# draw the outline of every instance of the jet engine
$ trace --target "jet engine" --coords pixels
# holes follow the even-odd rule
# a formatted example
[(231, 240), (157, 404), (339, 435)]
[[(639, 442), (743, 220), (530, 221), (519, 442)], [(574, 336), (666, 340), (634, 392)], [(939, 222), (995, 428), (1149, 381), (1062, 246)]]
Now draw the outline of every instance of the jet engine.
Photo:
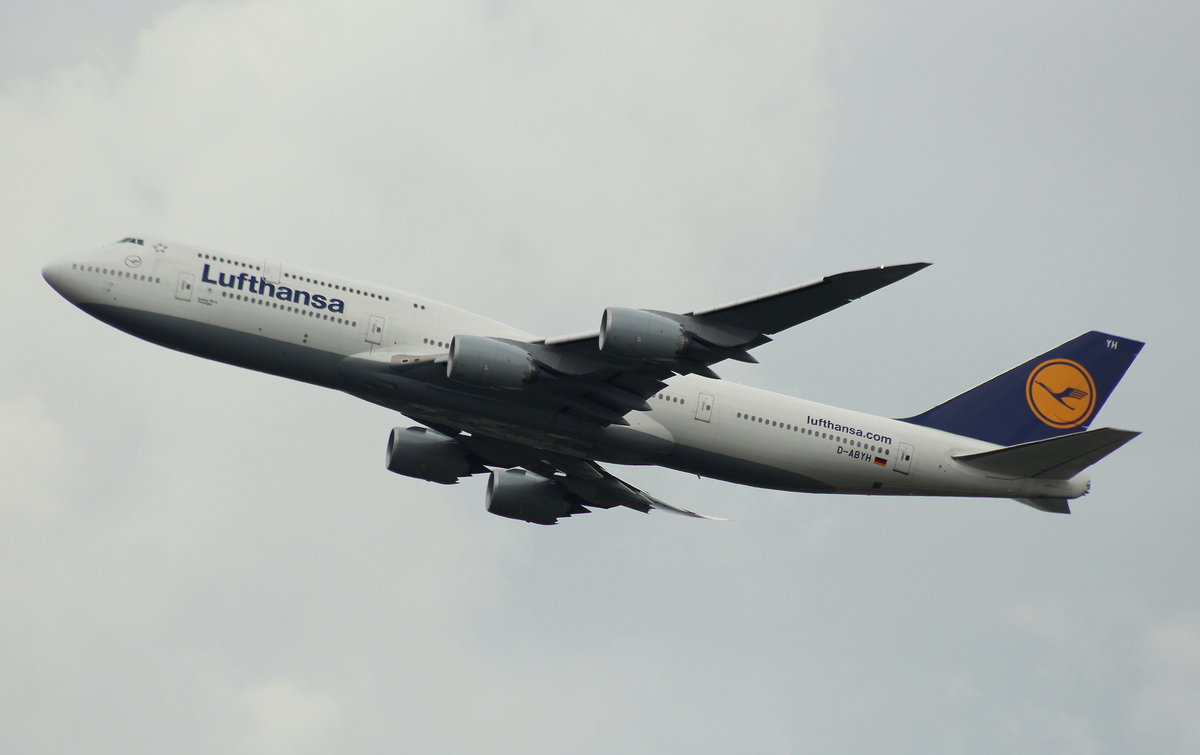
[(568, 495), (561, 485), (550, 479), (521, 470), (494, 470), (489, 481), (486, 498), (488, 511), (499, 516), (545, 525), (555, 524), (558, 518), (574, 513), (581, 513), (587, 511), (581, 506), (575, 505), (568, 499)]
[(492, 388), (520, 388), (533, 382), (537, 376), (538, 364), (527, 351), (511, 343), (488, 337), (457, 335), (452, 339), (447, 366), (447, 377), (452, 380), (476, 386)]
[(599, 339), (600, 352), (630, 359), (653, 361), (671, 361), (681, 358), (692, 346), (692, 335), (678, 322), (653, 311), (614, 307), (607, 307), (602, 317)]
[(397, 428), (392, 429), (388, 440), (386, 460), (388, 470), (398, 474), (443, 484), (454, 484), (461, 478), (483, 470), (482, 466), (475, 463), (469, 458), (469, 452), (456, 440), (423, 427)]

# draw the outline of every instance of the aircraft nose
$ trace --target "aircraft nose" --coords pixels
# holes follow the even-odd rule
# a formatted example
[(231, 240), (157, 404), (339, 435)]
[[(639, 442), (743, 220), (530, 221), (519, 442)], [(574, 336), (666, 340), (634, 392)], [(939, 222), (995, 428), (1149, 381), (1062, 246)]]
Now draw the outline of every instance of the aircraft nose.
[(61, 295), (66, 296), (65, 290), (66, 286), (66, 277), (65, 270), (68, 266), (64, 263), (60, 261), (45, 265), (42, 269), (42, 277), (53, 289)]
[(80, 263), (77, 257), (57, 260), (46, 265), (42, 268), (42, 276), (46, 283), (65, 299), (77, 305), (91, 297), (94, 286), (92, 281), (82, 276), (84, 265)]

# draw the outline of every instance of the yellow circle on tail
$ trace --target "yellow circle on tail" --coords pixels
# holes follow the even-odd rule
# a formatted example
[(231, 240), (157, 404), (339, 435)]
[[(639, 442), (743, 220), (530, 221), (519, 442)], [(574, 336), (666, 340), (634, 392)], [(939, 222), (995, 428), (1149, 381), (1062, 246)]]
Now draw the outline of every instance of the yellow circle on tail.
[(1026, 383), (1025, 392), (1028, 405), (1035, 415), (1045, 424), (1058, 429), (1067, 429), (1082, 425), (1091, 415), (1096, 404), (1095, 385), (1091, 375), (1082, 365), (1068, 359), (1051, 359), (1039, 364), (1031, 370)]

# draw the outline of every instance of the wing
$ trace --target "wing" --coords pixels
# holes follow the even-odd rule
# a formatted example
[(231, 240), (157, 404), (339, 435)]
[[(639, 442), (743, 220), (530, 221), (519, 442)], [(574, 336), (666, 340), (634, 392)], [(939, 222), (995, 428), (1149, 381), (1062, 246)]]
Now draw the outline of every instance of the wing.
[(647, 400), (663, 389), (667, 379), (676, 374), (696, 374), (718, 379), (710, 366), (727, 359), (756, 363), (749, 350), (771, 341), (770, 335), (828, 312), (919, 271), (929, 263), (915, 263), (839, 273), (792, 288), (718, 307), (681, 314), (610, 307), (604, 312), (598, 332), (528, 341), (467, 335), (455, 336), (448, 354), (405, 355), (377, 352), (349, 357), (342, 365), (367, 385), (386, 389), (390, 379), (401, 375), (462, 392), (467, 390), (509, 403), (565, 414), (600, 425), (626, 425), (629, 411), (649, 411)]
[(714, 308), (690, 313), (695, 317), (766, 334), (773, 334), (824, 314), (875, 291), (909, 276), (931, 264), (923, 262), (873, 268), (836, 274), (792, 288)]
[[(725, 359), (755, 362), (749, 351), (772, 340), (768, 336), (842, 306), (924, 268), (927, 262), (847, 272), (725, 306), (679, 314), (650, 310), (607, 308), (598, 331), (581, 335), (528, 341), (472, 335), (454, 335), (448, 353), (405, 354), (381, 349), (346, 357), (339, 365), (349, 383), (360, 386), (355, 395), (399, 410), (439, 432), (443, 438), (425, 439), (440, 448), (448, 441), (462, 447), (450, 456), (466, 465), (454, 467), (445, 480), (420, 467), (388, 469), (411, 476), (443, 482), (493, 468), (487, 494), (489, 512), (542, 525), (596, 508), (623, 506), (645, 512), (655, 509), (698, 518), (711, 518), (664, 502), (615, 477), (594, 461), (568, 454), (569, 444), (558, 453), (541, 448), (544, 438), (531, 436), (522, 429), (530, 411), (566, 415), (601, 426), (630, 424), (624, 416), (632, 411), (650, 411), (648, 399), (664, 388), (671, 375), (696, 374), (717, 378), (710, 366)], [(389, 394), (402, 389), (408, 398), (398, 405)], [(463, 432), (464, 417), (471, 417), (471, 432)]]
[(535, 341), (533, 356), (557, 378), (570, 377), (546, 382), (543, 389), (574, 402), (568, 412), (609, 424), (625, 424), (622, 416), (632, 410), (647, 410), (646, 400), (662, 389), (670, 375), (694, 373), (718, 379), (711, 366), (726, 359), (755, 363), (749, 351), (772, 340), (769, 336), (826, 313), (921, 270), (930, 263), (913, 263), (840, 273), (791, 288), (718, 307), (679, 314), (656, 311), (608, 308), (599, 331)]
[(658, 321), (675, 323), (690, 337), (685, 353), (666, 358), (637, 359), (637, 355), (628, 355), (627, 361), (655, 361), (671, 372), (682, 373), (694, 372), (714, 377), (708, 366), (728, 358), (754, 362), (748, 351), (771, 340), (768, 336), (819, 316), (917, 272), (930, 263), (912, 263), (836, 274), (791, 288), (713, 308), (679, 315), (651, 310), (607, 310), (600, 331), (572, 336), (544, 339), (539, 342), (563, 352), (618, 363), (624, 354), (605, 348), (605, 328), (619, 327), (618, 318), (623, 317), (648, 329), (655, 321), (643, 316), (639, 322), (633, 312), (656, 316)]

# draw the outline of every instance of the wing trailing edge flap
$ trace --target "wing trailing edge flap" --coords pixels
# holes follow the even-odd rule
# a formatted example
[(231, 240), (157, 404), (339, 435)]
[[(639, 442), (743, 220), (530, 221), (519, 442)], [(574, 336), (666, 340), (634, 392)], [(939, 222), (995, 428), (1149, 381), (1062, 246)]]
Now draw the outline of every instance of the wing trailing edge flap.
[(698, 513), (684, 508), (674, 506), (641, 491), (637, 491), (649, 501), (651, 506), (655, 509), (669, 513), (712, 521), (727, 521), (727, 519)]
[(654, 509), (678, 515), (714, 521), (726, 521), (721, 518), (702, 514), (667, 503), (652, 496), (608, 473), (601, 468), (593, 466), (601, 473), (600, 477), (583, 478), (570, 475), (553, 478), (570, 493), (580, 499), (583, 505), (598, 508), (611, 508), (617, 506), (623, 506), (644, 512)]
[(1138, 436), (1139, 432), (1108, 428), (1101, 428), (1064, 436), (1021, 444), (990, 451), (953, 456), (955, 460), (988, 473), (1006, 477), (1024, 477), (1061, 480), (1070, 479)]
[[(559, 485), (582, 506), (607, 509), (622, 506), (646, 513), (653, 509), (679, 515), (715, 521), (727, 521), (722, 518), (705, 515), (667, 503), (616, 477), (595, 462), (538, 450), (521, 444), (480, 436), (459, 436), (460, 441), (486, 465), (504, 468), (520, 467)], [(587, 513), (576, 509), (573, 513)]]

